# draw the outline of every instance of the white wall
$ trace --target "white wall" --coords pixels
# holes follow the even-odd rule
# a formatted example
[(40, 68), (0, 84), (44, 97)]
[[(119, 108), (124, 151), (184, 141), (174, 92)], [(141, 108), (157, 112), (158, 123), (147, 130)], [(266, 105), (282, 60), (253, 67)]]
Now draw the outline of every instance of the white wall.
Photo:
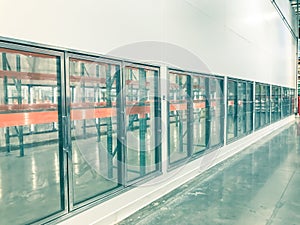
[[(296, 61), (296, 42), (273, 6), (270, 0), (151, 0), (59, 0), (0, 0), (0, 36), (9, 37), (63, 47), (119, 56), (123, 57), (167, 62), (185, 69), (198, 70), (286, 86), (295, 87)], [(282, 4), (284, 0), (280, 0), (280, 6), (284, 7), (283, 12), (289, 12), (288, 4)]]
[(298, 27), (297, 18), (294, 11), (291, 6), (290, 2), (286, 0), (274, 0), (274, 1), (278, 6), (285, 17), (293, 30), (294, 30), (294, 32), (298, 34)]

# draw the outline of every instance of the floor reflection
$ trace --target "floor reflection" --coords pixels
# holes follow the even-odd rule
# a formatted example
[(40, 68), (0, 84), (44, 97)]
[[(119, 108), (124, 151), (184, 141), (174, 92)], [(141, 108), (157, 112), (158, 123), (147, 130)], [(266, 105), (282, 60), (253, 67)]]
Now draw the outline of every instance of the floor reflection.
[(223, 224), (244, 224), (248, 225), (259, 224), (297, 224), (300, 220), (300, 201), (298, 197), (300, 194), (299, 184), (300, 185), (300, 169), (299, 139), (297, 136), (299, 122), (287, 127), (278, 134), (271, 135), (256, 143), (241, 153), (218, 165), (186, 184), (175, 190), (166, 196), (158, 200), (121, 222), (120, 224), (181, 224), (210, 225)]
[(0, 224), (18, 224), (31, 223), (29, 222), (58, 211), (61, 209), (61, 197), (59, 171), (58, 144), (53, 145), (46, 145), (39, 147), (25, 148), (25, 157), (20, 157), (18, 151), (13, 151), (8, 154), (1, 152), (0, 154)]

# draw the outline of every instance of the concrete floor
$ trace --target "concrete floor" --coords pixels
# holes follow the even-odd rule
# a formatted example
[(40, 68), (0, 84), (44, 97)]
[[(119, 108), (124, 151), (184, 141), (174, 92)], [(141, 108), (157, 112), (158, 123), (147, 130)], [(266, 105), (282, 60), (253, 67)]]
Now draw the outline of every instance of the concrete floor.
[(150, 224), (183, 224), (192, 225), (192, 224), (203, 225), (232, 224), (257, 225), (263, 224), (268, 225), (281, 225), (285, 224), (292, 225), (300, 224), (300, 126), (300, 119), (294, 123), (286, 126), (280, 132), (276, 131), (272, 134), (231, 158), (207, 171), (179, 188), (173, 191), (166, 196), (154, 202), (118, 224), (126, 225), (129, 224), (141, 225)]

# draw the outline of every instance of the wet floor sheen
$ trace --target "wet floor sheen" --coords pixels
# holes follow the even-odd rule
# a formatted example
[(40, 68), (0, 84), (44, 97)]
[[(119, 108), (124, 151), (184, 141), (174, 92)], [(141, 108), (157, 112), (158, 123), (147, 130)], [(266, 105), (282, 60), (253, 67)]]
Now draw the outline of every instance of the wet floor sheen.
[(160, 199), (156, 201), (119, 223), (123, 225), (131, 224), (150, 225), (154, 224), (207, 225), (232, 224), (255, 225), (265, 224), (268, 225), (296, 225), (300, 224), (300, 129), (300, 122), (299, 120), (294, 123), (284, 127), (281, 131), (273, 134), (256, 143), (242, 152), (209, 170)]

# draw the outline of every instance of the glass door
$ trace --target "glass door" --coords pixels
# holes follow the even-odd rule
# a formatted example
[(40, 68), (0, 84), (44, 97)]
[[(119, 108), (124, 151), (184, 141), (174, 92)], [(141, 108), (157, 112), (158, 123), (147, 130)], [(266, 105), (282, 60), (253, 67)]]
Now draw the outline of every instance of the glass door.
[(101, 60), (97, 58), (88, 57), (73, 55), (69, 55), (68, 59), (69, 65), (68, 73), (69, 85), (68, 90), (70, 109), (70, 122), (69, 126), (70, 132), (71, 152), (70, 150), (71, 165), (69, 169), (70, 177), (70, 197), (71, 209), (78, 207), (104, 195), (108, 192), (120, 186), (122, 178), (119, 172), (121, 168), (118, 158), (120, 154), (117, 136), (119, 125), (117, 115), (117, 109), (118, 105), (117, 101), (120, 90), (120, 66), (118, 62)]
[(224, 82), (223, 84), (223, 79), (218, 78), (214, 77), (216, 78), (209, 78), (208, 92), (209, 94), (209, 106), (210, 112), (209, 110), (210, 128), (210, 138), (209, 143), (210, 147), (215, 147), (223, 144), (224, 138), (224, 117), (225, 119), (224, 112), (223, 88)]
[(194, 151), (192, 152), (197, 153), (202, 152), (207, 149), (208, 143), (206, 136), (209, 135), (209, 130), (207, 130), (206, 125), (208, 112), (207, 103), (207, 97), (205, 87), (205, 80), (209, 79), (206, 77), (199, 76), (194, 76), (192, 79), (192, 85), (193, 107), (193, 119), (192, 117), (193, 123), (193, 147)]
[(261, 84), (257, 83), (255, 85), (255, 130), (259, 129), (261, 126)]
[(146, 67), (136, 64), (127, 64), (124, 68), (123, 78), (125, 78), (123, 91), (125, 100), (124, 109), (124, 125), (124, 138), (122, 141), (124, 146), (125, 162), (125, 175), (126, 185), (142, 179), (146, 176), (160, 171), (160, 148), (161, 144), (160, 139), (160, 102), (159, 79), (159, 73), (158, 68), (152, 67)]
[(246, 132), (246, 83), (242, 81), (239, 81), (237, 85), (237, 93), (238, 91), (237, 98), (238, 98), (237, 105), (237, 136), (239, 137), (243, 136)]
[(1, 224), (28, 224), (39, 221), (41, 222), (43, 218), (56, 216), (67, 212), (66, 191), (66, 179), (64, 175), (65, 159), (63, 150), (64, 144), (63, 138), (62, 119), (64, 114), (61, 100), (63, 96), (62, 59), (63, 55), (59, 53), (40, 49), (0, 43), (0, 169), (0, 217)]
[(188, 147), (189, 136), (191, 131), (188, 125), (190, 120), (189, 113), (189, 109), (191, 96), (190, 89), (191, 78), (190, 75), (179, 73), (169, 70), (169, 86), (168, 107), (169, 119), (168, 126), (169, 134), (168, 139), (169, 143), (168, 148), (169, 160), (169, 164), (173, 164), (177, 162), (181, 161), (185, 159), (189, 156), (189, 151), (192, 151), (192, 149)]
[(252, 132), (253, 128), (253, 83), (251, 82), (247, 82), (246, 91), (246, 125), (246, 132), (248, 133)]
[(237, 82), (232, 80), (228, 80), (227, 101), (227, 139), (230, 140), (236, 137), (237, 137)]

